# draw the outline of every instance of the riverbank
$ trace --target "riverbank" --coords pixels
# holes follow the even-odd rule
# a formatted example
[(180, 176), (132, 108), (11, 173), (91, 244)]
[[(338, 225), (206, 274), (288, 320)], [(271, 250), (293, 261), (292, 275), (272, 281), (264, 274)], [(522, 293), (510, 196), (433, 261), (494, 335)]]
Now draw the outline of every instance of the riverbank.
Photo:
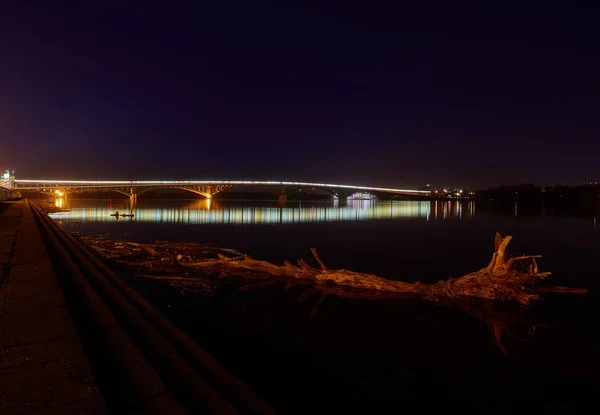
[(97, 386), (80, 340), (47, 251), (29, 205), (25, 200), (0, 203), (0, 267), (2, 271), (2, 280), (0, 292), (0, 358), (2, 369), (0, 378), (1, 412), (10, 413), (70, 413), (99, 414), (107, 412), (106, 406)]

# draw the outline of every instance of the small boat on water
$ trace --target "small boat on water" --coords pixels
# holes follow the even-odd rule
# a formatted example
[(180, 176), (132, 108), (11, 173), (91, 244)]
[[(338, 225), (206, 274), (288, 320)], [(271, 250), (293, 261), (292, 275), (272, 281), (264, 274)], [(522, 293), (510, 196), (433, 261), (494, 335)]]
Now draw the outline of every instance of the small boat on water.
[(122, 217), (134, 217), (134, 215), (133, 213), (129, 214), (123, 213), (119, 213), (119, 211), (114, 212), (116, 213), (110, 214), (110, 216), (113, 216), (117, 218)]

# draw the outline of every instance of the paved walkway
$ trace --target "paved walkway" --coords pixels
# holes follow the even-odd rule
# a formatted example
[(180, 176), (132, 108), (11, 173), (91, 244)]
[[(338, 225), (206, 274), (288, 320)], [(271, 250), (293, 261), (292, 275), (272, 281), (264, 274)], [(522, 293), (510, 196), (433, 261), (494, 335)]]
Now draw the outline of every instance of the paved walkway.
[(29, 205), (25, 200), (0, 203), (0, 414), (32, 413), (37, 414), (63, 413), (76, 414), (103, 414), (107, 412), (103, 398), (97, 388), (75, 328)]

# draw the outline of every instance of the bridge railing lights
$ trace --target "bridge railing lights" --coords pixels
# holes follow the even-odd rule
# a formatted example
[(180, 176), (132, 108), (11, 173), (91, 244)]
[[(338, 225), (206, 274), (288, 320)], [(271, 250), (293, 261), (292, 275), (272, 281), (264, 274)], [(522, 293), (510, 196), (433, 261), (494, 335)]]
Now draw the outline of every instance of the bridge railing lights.
[(309, 187), (360, 190), (375, 192), (400, 193), (409, 194), (431, 194), (431, 190), (418, 190), (375, 187), (355, 185), (301, 182), (275, 181), (224, 181), (222, 180), (212, 181), (106, 181), (66, 180), (42, 180), (20, 179), (14, 181), (18, 188), (24, 189), (36, 187), (39, 188), (48, 188), (53, 187), (72, 188), (107, 187), (105, 188), (129, 186), (133, 187), (140, 186), (149, 187), (172, 186), (211, 185), (230, 185), (228, 186), (241, 185), (280, 186)]

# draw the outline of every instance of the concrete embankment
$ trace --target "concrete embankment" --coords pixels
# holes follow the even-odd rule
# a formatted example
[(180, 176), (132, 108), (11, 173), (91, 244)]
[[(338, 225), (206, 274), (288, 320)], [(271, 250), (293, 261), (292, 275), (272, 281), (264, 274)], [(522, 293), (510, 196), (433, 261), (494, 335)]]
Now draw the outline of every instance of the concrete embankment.
[(103, 398), (97, 387), (57, 278), (31, 209), (25, 200), (10, 202), (0, 202), (0, 267), (2, 280), (0, 287), (0, 413), (106, 413), (107, 409)]
[(21, 197), (21, 195), (19, 192), (0, 186), (0, 201), (12, 200), (17, 199)]
[[(32, 257), (44, 254), (52, 266), (65, 298), (99, 389), (110, 412), (163, 413), (204, 413), (225, 414), (246, 413), (261, 414), (274, 412), (264, 401), (165, 318), (68, 233), (64, 232), (42, 211), (34, 205), (21, 202), (22, 210), (36, 219), (38, 239), (44, 241), (46, 249), (35, 253)], [(13, 281), (9, 278), (9, 288)]]

